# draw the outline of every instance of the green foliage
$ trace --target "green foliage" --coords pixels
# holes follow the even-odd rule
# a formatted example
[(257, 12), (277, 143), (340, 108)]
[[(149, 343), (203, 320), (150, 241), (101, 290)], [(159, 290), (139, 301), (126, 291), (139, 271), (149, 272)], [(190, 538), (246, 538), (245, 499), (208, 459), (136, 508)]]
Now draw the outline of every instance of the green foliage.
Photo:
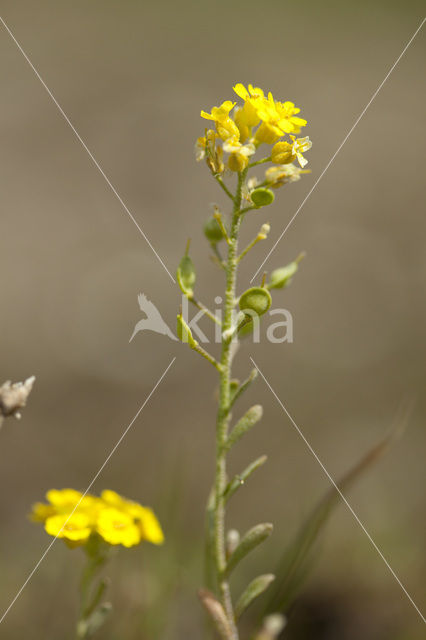
[(275, 579), (274, 574), (265, 574), (260, 576), (259, 576), (250, 582), (240, 597), (235, 606), (235, 614), (237, 621), (241, 616), (242, 614), (254, 600), (266, 590)]
[(231, 555), (227, 562), (225, 572), (227, 576), (230, 574), (246, 555), (268, 538), (271, 534), (273, 530), (273, 525), (270, 523), (261, 523), (253, 527), (245, 533), (236, 549)]
[(267, 455), (262, 455), (246, 467), (241, 474), (235, 475), (225, 488), (224, 495), (225, 500), (228, 501), (234, 494), (237, 490), (243, 486), (252, 473), (260, 467), (267, 461)]
[(250, 408), (238, 422), (228, 436), (226, 444), (226, 449), (229, 450), (261, 419), (263, 412), (261, 405), (255, 405)]

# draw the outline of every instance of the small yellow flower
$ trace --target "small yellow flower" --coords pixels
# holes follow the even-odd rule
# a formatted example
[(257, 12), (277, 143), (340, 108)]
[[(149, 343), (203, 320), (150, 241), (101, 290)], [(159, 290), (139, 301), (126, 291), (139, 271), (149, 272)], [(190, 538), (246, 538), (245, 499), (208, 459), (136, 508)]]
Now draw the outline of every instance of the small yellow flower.
[(55, 509), (52, 505), (38, 502), (33, 505), (32, 510), (30, 515), (30, 519), (35, 522), (40, 522), (44, 523), (47, 519), (52, 516), (56, 513)]
[(86, 543), (92, 532), (92, 524), (90, 518), (87, 514), (79, 513), (76, 512), (71, 514), (61, 514), (48, 517), (45, 523), (45, 530), (49, 535), (64, 539), (78, 545), (82, 545)]
[(140, 541), (145, 540), (155, 544), (162, 544), (164, 540), (164, 535), (158, 520), (150, 508), (142, 506), (138, 503), (131, 501), (125, 499), (115, 492), (110, 490), (106, 490), (102, 492), (101, 497), (105, 504), (130, 516), (138, 529), (140, 534)]
[(239, 138), (239, 131), (237, 126), (230, 116), (229, 113), (234, 107), (236, 103), (231, 101), (224, 101), (220, 107), (213, 107), (210, 114), (202, 110), (201, 113), (201, 117), (215, 122), (216, 128), (219, 135), (223, 140), (227, 140), (230, 137), (235, 137)]
[(244, 100), (244, 106), (236, 110), (235, 115), (235, 122), (237, 125), (240, 132), (241, 140), (243, 143), (251, 134), (251, 128), (260, 123), (260, 118), (258, 114), (258, 109), (259, 107), (265, 99), (263, 90), (250, 84), (248, 86), (248, 91), (240, 82), (233, 87), (233, 89), (238, 96)]
[(299, 133), (302, 126), (306, 125), (306, 120), (296, 116), (295, 114), (299, 113), (300, 109), (295, 107), (294, 103), (287, 101), (283, 103), (274, 100), (272, 93), (268, 93), (268, 99), (261, 103), (258, 108), (258, 114), (262, 122), (255, 136), (257, 144), (264, 142), (270, 144), (275, 142), (286, 133)]
[(111, 545), (122, 545), (126, 547), (134, 546), (140, 543), (141, 539), (141, 534), (139, 529), (131, 515), (121, 510), (110, 507), (103, 509), (99, 515), (97, 525), (97, 531), (102, 538)]

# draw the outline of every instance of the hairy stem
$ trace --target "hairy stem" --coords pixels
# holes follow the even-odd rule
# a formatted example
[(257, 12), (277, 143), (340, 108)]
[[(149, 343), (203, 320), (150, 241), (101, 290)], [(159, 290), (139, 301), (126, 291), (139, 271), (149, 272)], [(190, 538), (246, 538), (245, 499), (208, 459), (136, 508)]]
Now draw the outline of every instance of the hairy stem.
[[(219, 401), (216, 429), (216, 460), (214, 518), (214, 553), (218, 587), (220, 598), (230, 625), (232, 636), (231, 640), (238, 640), (238, 633), (235, 622), (235, 617), (231, 598), (229, 582), (226, 576), (225, 525), (225, 504), (224, 493), (226, 486), (226, 441), (228, 432), (231, 398), (230, 388), (231, 374), (231, 340), (223, 339), (222, 344)], [(241, 219), (240, 215), (242, 194), (242, 188), (246, 174), (245, 170), (238, 175), (238, 184), (234, 202), (231, 227), (228, 246), (228, 257), (226, 271), (226, 285), (223, 330), (224, 335), (232, 326), (236, 288), (238, 236)]]

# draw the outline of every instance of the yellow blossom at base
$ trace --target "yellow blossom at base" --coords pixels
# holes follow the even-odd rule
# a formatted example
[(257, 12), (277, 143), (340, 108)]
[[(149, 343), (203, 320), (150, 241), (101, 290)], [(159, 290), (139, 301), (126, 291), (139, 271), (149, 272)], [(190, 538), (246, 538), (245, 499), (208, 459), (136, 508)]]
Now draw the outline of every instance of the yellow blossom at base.
[(49, 517), (45, 523), (45, 531), (52, 536), (65, 539), (79, 545), (86, 543), (92, 532), (92, 527), (90, 518), (88, 515), (80, 513), (75, 513), (71, 514), (62, 514)]
[(106, 508), (100, 513), (97, 524), (97, 532), (105, 541), (112, 545), (122, 545), (126, 547), (134, 546), (140, 543), (141, 539), (141, 534), (139, 529), (131, 515), (117, 509), (112, 508)]
[(134, 546), (145, 540), (160, 545), (165, 539), (160, 525), (152, 510), (135, 502), (127, 500), (115, 492), (107, 490), (103, 492), (101, 497), (86, 495), (72, 489), (56, 490), (52, 489), (46, 495), (49, 504), (37, 503), (33, 506), (30, 516), (33, 521), (44, 523), (46, 532), (50, 535), (64, 539), (69, 546), (77, 546), (85, 544), (92, 540), (92, 536), (100, 538), (112, 545)]
[(110, 490), (104, 490), (101, 495), (102, 500), (108, 505), (121, 511), (131, 516), (140, 533), (141, 540), (145, 540), (155, 544), (162, 544), (164, 541), (164, 536), (159, 522), (151, 509), (143, 506), (138, 503), (131, 501), (125, 499), (115, 492)]

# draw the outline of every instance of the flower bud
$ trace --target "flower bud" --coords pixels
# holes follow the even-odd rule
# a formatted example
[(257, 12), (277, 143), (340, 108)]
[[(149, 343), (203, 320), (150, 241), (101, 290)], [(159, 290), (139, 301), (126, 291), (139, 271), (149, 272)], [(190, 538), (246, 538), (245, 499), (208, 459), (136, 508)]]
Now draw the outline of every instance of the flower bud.
[(269, 205), (273, 203), (275, 197), (273, 191), (267, 188), (260, 187), (255, 189), (250, 193), (250, 197), (254, 205), (258, 208)]
[(273, 163), (280, 164), (287, 164), (292, 162), (296, 157), (296, 155), (293, 151), (293, 145), (285, 141), (281, 141), (276, 143), (272, 149), (271, 154), (271, 158)]
[(231, 154), (228, 160), (228, 166), (231, 171), (236, 172), (240, 172), (244, 170), (248, 165), (249, 161), (248, 157), (240, 153), (231, 153)]
[(267, 223), (266, 223), (262, 225), (260, 230), (258, 234), (258, 238), (264, 240), (262, 239), (266, 239), (270, 231), (270, 225)]
[(255, 137), (256, 144), (266, 143), (267, 144), (274, 144), (282, 135), (281, 130), (273, 125), (263, 122), (258, 128), (256, 132)]
[(223, 233), (221, 228), (217, 221), (214, 217), (210, 217), (207, 221), (204, 226), (204, 233), (207, 239), (213, 244), (217, 243), (224, 239)]
[(226, 535), (226, 554), (228, 559), (233, 552), (234, 552), (238, 545), (240, 541), (240, 533), (235, 529), (230, 529)]
[(271, 305), (272, 299), (268, 290), (262, 287), (253, 287), (244, 292), (240, 298), (239, 302), (239, 306), (241, 310), (249, 315), (255, 314), (260, 316), (267, 312)]

